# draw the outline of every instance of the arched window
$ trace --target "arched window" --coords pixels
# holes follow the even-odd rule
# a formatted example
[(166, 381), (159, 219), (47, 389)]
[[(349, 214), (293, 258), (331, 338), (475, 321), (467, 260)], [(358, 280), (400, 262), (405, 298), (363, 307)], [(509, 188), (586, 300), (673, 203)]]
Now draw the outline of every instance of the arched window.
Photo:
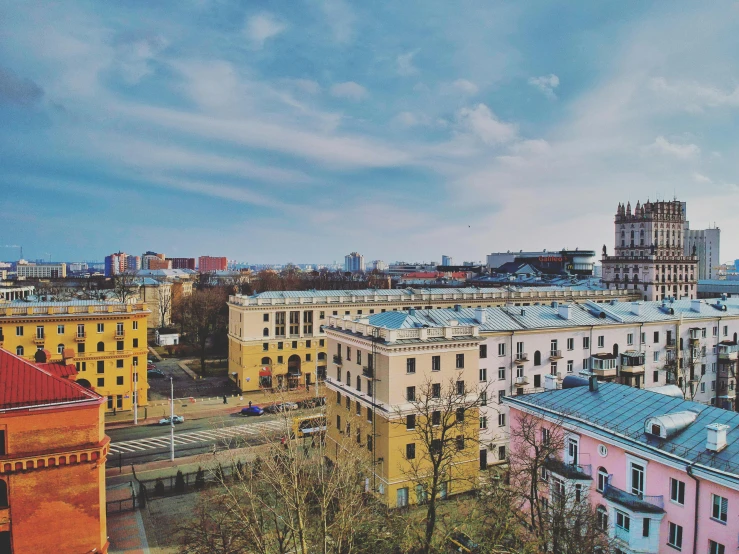
[(4, 508), (9, 506), (8, 501), (8, 495), (7, 484), (5, 480), (0, 480), (0, 507)]
[(264, 337), (268, 337), (269, 335), (269, 330), (268, 328), (264, 328), (263, 331), (263, 335)]
[(617, 357), (619, 353), (619, 348), (617, 343), (614, 343), (613, 346), (613, 355)]
[(101, 341), (97, 343), (97, 351), (100, 352), (104, 351), (104, 343), (105, 342)]
[(19, 356), (23, 356), (24, 354), (24, 349), (22, 346), (18, 346), (17, 348), (16, 346), (16, 355)]
[(534, 366), (538, 366), (541, 365), (541, 357), (540, 350), (539, 352), (538, 350), (534, 352)]
[(261, 364), (264, 366), (271, 365), (272, 363), (271, 358), (269, 357), (263, 357), (261, 360)]
[(604, 506), (600, 505), (596, 507), (597, 523), (601, 530), (608, 530), (608, 514), (607, 510)]
[(603, 492), (608, 481), (608, 474), (607, 470), (603, 467), (598, 467), (597, 486), (597, 491)]
[(351, 375), (349, 371), (347, 371), (346, 374), (346, 382), (347, 386), (351, 386)]
[(359, 375), (357, 375), (356, 380), (356, 389), (361, 392), (361, 379)]
[(59, 354), (63, 354), (64, 348), (64, 344), (58, 344), (57, 349), (57, 353)]

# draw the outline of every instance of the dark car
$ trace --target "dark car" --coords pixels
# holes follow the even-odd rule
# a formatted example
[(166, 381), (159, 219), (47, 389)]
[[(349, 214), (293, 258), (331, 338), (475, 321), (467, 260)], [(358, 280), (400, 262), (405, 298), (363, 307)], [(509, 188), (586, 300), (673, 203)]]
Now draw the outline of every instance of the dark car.
[(469, 538), (471, 537), (460, 531), (454, 530), (447, 536), (446, 541), (449, 546), (451, 551), (469, 554), (476, 554), (480, 552), (480, 547)]
[(150, 362), (148, 363), (147, 364), (147, 370), (153, 370), (157, 369), (154, 363)]
[(271, 404), (265, 407), (264, 410), (267, 413), (278, 413), (298, 409), (298, 404), (293, 402), (285, 402), (281, 403), (277, 403)]
[(152, 369), (147, 371), (147, 377), (150, 378), (163, 378), (167, 376), (161, 370), (157, 369)]
[(299, 408), (312, 408), (325, 405), (326, 402), (325, 397), (314, 397), (310, 398), (304, 399), (298, 402)]
[(249, 407), (245, 407), (241, 409), (239, 413), (243, 416), (260, 416), (264, 414), (264, 410), (257, 406), (251, 406)]

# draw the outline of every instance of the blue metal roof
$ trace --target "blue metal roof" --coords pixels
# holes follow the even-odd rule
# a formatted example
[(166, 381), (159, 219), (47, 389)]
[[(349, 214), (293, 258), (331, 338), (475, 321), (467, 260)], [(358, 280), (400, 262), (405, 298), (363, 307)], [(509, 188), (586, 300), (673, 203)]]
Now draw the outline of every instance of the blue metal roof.
[[(585, 429), (611, 433), (637, 445), (646, 446), (656, 451), (718, 470), (728, 472), (739, 480), (739, 413), (717, 408), (646, 390), (613, 383), (599, 382), (597, 391), (590, 391), (587, 386), (503, 398), (504, 403), (541, 414), (552, 414)], [(649, 418), (689, 411), (697, 413), (696, 419), (682, 430), (666, 439), (660, 439), (645, 433), (645, 421)], [(712, 423), (721, 423), (729, 426), (727, 433), (727, 446), (718, 453), (706, 450), (707, 431), (706, 426)]]

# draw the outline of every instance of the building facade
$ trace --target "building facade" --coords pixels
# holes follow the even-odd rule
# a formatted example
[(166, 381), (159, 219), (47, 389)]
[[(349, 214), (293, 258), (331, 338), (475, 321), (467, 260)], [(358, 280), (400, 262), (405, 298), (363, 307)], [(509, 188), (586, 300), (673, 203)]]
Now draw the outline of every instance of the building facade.
[(377, 289), (355, 290), (266, 292), (250, 296), (234, 295), (229, 298), (229, 376), (240, 390), (249, 391), (269, 388), (310, 385), (318, 374), (321, 379), (327, 370), (327, 353), (324, 334), (321, 328), (329, 316), (356, 317), (391, 311), (440, 309), (457, 305), (470, 308), (499, 306), (503, 305), (526, 306), (556, 301), (561, 302), (608, 302), (614, 299), (630, 300), (635, 297), (633, 291), (571, 288), (563, 287), (542, 287), (538, 288), (508, 289), (493, 288), (397, 289), (393, 290)]
[(108, 552), (106, 517), (105, 463), (110, 441), (104, 430), (104, 398), (70, 380), (54, 374), (47, 364), (37, 365), (0, 349), (0, 552), (19, 554), (29, 552)]
[(602, 263), (602, 282), (610, 288), (636, 290), (641, 292), (645, 300), (663, 300), (671, 297), (676, 299), (697, 298), (697, 257), (694, 252), (685, 254), (685, 205), (681, 201), (646, 202), (642, 207), (638, 201), (632, 214), (630, 203), (625, 206), (619, 203), (615, 218), (615, 241), (614, 254), (609, 256), (604, 245)]
[(119, 251), (120, 252), (106, 256), (104, 264), (106, 277), (111, 277), (126, 271), (139, 271), (142, 267), (142, 257), (127, 254)]
[(228, 263), (226, 257), (222, 257), (200, 256), (198, 259), (198, 269), (201, 273), (219, 271), (223, 271), (227, 270)]
[(365, 271), (365, 264), (363, 255), (356, 252), (353, 252), (345, 256), (345, 262), (344, 267), (345, 271), (350, 272), (361, 272)]
[(624, 554), (689, 552), (715, 554), (727, 554), (739, 548), (737, 536), (739, 501), (739, 414), (649, 391), (639, 390), (612, 383), (585, 384), (561, 390), (506, 398), (504, 402), (509, 406), (514, 431), (523, 414), (529, 414), (542, 430), (563, 434), (564, 448), (558, 460), (543, 473), (542, 497), (552, 504), (562, 492), (580, 488), (580, 496), (566, 495), (560, 502), (590, 502), (596, 513), (599, 526), (606, 529), (616, 544), (616, 551)]
[(487, 256), (487, 266), (490, 271), (501, 271), (501, 267), (505, 271), (512, 267), (528, 265), (542, 273), (549, 274), (567, 274), (585, 276), (593, 276), (596, 259), (596, 251), (575, 249), (571, 250), (528, 252), (522, 251), (516, 252), (492, 253)]
[[(326, 332), (333, 368), (326, 377), (327, 401), (335, 404), (331, 418), (327, 423), (329, 439), (339, 445), (341, 434), (347, 434), (372, 453), (374, 472), (369, 476), (370, 488), (388, 507), (402, 507), (422, 501), (428, 493), (432, 477), (431, 462), (428, 452), (433, 443), (450, 450), (453, 459), (446, 462), (439, 491), (441, 497), (469, 491), (474, 486), (478, 470), (477, 430), (479, 423), (476, 404), (472, 401), (462, 414), (455, 408), (449, 413), (449, 402), (454, 394), (475, 396), (480, 337), (475, 326), (438, 327), (433, 329), (384, 329), (383, 320), (393, 321), (404, 314), (386, 313), (373, 316), (374, 325), (366, 317), (355, 322), (334, 316), (328, 318)], [(335, 463), (340, 463), (341, 450), (328, 447), (326, 453)], [(430, 442), (427, 432), (434, 435)]]
[(31, 278), (62, 278), (66, 277), (66, 263), (32, 263), (21, 261), (16, 266), (16, 271), (18, 278), (22, 279)]
[(107, 412), (132, 410), (135, 389), (139, 406), (146, 405), (148, 385), (146, 371), (147, 353), (147, 319), (150, 312), (144, 302), (123, 304), (115, 302), (90, 301), (52, 302), (21, 302), (0, 303), (0, 347), (26, 360), (34, 360), (37, 350), (48, 350), (55, 360), (62, 360), (66, 350), (72, 349), (73, 358), (66, 358), (67, 362), (74, 363), (78, 371), (77, 381), (84, 386), (89, 387), (106, 398), (105, 408)]
[(442, 258), (441, 265), (444, 266), (452, 266), (453, 264), (453, 260), (452, 256), (442, 255), (441, 260)]
[(720, 256), (720, 228), (711, 228), (703, 230), (694, 230), (686, 229), (685, 234), (686, 238), (685, 242), (684, 253), (687, 256), (692, 255), (694, 251), (698, 258), (698, 279), (703, 280), (714, 279), (719, 277)]
[(185, 269), (196, 270), (196, 262), (195, 258), (167, 258), (165, 259), (171, 263), (171, 269)]

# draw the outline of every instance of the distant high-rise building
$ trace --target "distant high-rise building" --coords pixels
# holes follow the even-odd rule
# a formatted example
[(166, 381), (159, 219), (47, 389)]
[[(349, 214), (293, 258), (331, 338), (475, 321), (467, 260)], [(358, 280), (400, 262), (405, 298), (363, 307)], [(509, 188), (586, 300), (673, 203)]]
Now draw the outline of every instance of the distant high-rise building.
[(388, 264), (382, 260), (375, 260), (371, 262), (371, 266), (372, 270), (377, 271), (383, 272), (387, 271), (388, 267)]
[(171, 264), (167, 262), (164, 254), (157, 253), (150, 251), (148, 251), (142, 255), (141, 260), (141, 269), (149, 269), (153, 270), (158, 269), (171, 269)]
[(442, 260), (441, 265), (444, 266), (452, 266), (453, 264), (453, 260), (452, 256), (442, 255)]
[(364, 259), (362, 255), (356, 252), (353, 252), (346, 256), (345, 257), (345, 271), (350, 272), (360, 272), (365, 270), (365, 266)]
[(141, 264), (141, 257), (132, 255), (127, 255), (125, 265), (126, 263), (126, 269), (131, 270), (137, 271), (142, 269)]
[(139, 256), (129, 255), (120, 251), (105, 257), (105, 276), (110, 277), (121, 273), (125, 271), (137, 271), (141, 269), (141, 259)]
[(16, 266), (16, 270), (18, 278), (62, 278), (66, 277), (66, 263), (30, 263), (22, 260)]
[(204, 272), (223, 271), (227, 269), (227, 257), (222, 257), (200, 256), (198, 259), (198, 269), (201, 273)]
[(166, 258), (167, 261), (171, 262), (171, 269), (185, 269), (196, 270), (196, 262), (195, 258)]
[(638, 201), (633, 213), (630, 204), (619, 204), (615, 218), (615, 252), (609, 256), (604, 244), (602, 264), (602, 282), (610, 288), (638, 290), (643, 294), (645, 300), (662, 300), (669, 297), (693, 299), (697, 297), (697, 256), (685, 253), (686, 208), (684, 202), (674, 201), (647, 202), (642, 206)]
[(713, 279), (718, 277), (718, 267), (720, 263), (719, 249), (720, 249), (720, 228), (710, 228), (703, 230), (695, 230), (685, 229), (685, 235), (684, 255), (688, 256), (692, 255), (694, 251), (698, 258), (698, 279)]

